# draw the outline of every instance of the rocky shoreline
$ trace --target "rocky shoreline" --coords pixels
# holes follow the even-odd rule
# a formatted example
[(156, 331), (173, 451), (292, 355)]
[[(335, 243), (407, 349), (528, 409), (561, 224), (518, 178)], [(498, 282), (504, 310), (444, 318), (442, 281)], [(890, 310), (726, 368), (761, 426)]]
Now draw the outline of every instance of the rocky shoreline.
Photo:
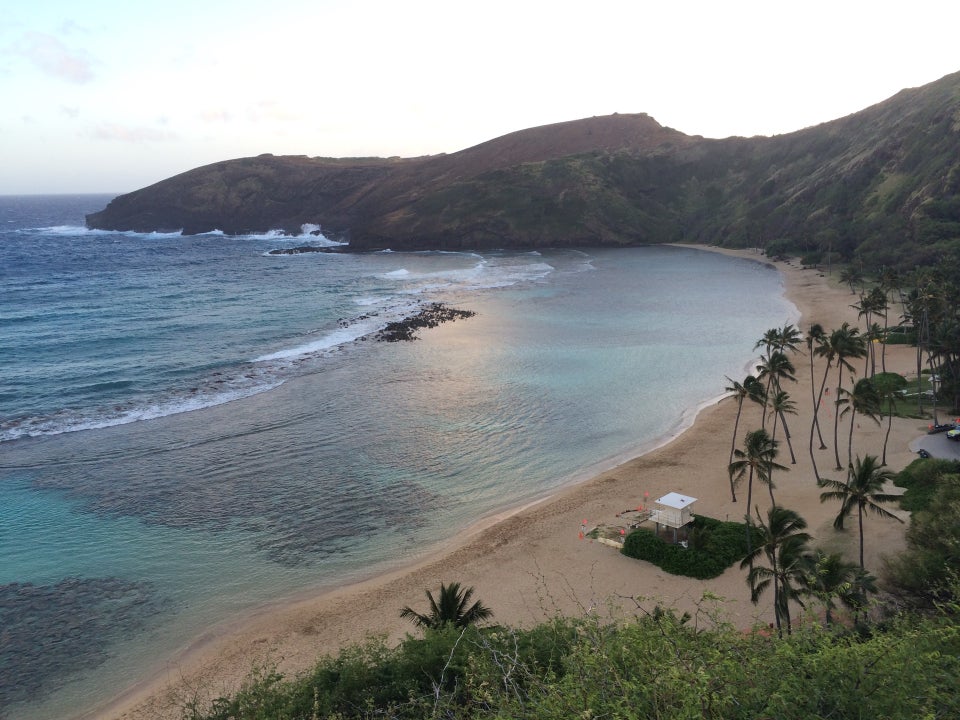
[(476, 312), (451, 308), (441, 303), (432, 303), (415, 314), (399, 321), (389, 323), (375, 335), (376, 341), (387, 342), (412, 341), (417, 339), (416, 331), (425, 328), (432, 328), (442, 323), (468, 318), (474, 316)]

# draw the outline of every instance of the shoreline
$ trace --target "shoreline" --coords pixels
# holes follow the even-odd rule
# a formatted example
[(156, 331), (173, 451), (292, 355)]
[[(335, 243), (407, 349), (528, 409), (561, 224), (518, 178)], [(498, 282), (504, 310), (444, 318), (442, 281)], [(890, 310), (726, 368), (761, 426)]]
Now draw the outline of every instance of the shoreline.
[[(317, 657), (379, 632), (393, 644), (414, 629), (393, 611), (405, 604), (423, 604), (424, 591), (454, 580), (476, 588), (477, 595), (495, 610), (495, 621), (520, 626), (542, 621), (557, 613), (570, 614), (602, 610), (616, 617), (620, 611), (605, 606), (611, 598), (652, 597), (679, 610), (696, 609), (705, 590), (727, 598), (723, 608), (739, 626), (769, 621), (773, 612), (763, 604), (752, 606), (741, 571), (732, 568), (715, 580), (701, 581), (669, 575), (654, 567), (626, 558), (600, 544), (578, 539), (580, 520), (610, 520), (628, 503), (631, 508), (646, 491), (652, 498), (673, 490), (699, 498), (699, 512), (722, 519), (745, 509), (730, 503), (725, 463), (730, 444), (734, 404), (718, 396), (684, 412), (676, 426), (648, 447), (601, 460), (571, 476), (569, 482), (538, 499), (488, 514), (426, 550), (418, 558), (341, 587), (315, 590), (283, 599), (227, 621), (194, 640), (165, 665), (167, 669), (128, 688), (79, 718), (178, 718), (180, 703), (188, 697), (209, 698), (231, 691), (257, 664), (275, 662), (281, 672), (293, 673), (310, 667)], [(794, 324), (802, 329), (817, 321), (828, 329), (845, 320), (857, 321), (847, 291), (815, 271), (773, 262), (751, 250), (731, 250), (691, 245), (680, 247), (711, 251), (767, 264), (780, 271), (785, 295), (801, 316)], [(836, 511), (811, 503), (810, 482), (800, 480), (805, 451), (802, 413), (796, 423), (798, 471), (776, 482), (781, 503), (802, 511), (817, 542), (824, 536), (831, 550), (842, 549), (843, 542), (825, 536)], [(882, 540), (871, 543), (871, 561), (877, 560), (880, 549), (895, 550), (902, 546), (903, 527), (889, 521)], [(805, 358), (796, 358), (798, 405), (809, 404), (803, 383)], [(893, 433), (887, 457), (896, 470), (909, 450), (906, 442), (895, 449)], [(895, 422), (898, 439), (917, 432), (908, 419)], [(890, 369), (909, 370), (897, 362)], [(846, 545), (855, 539), (847, 532)]]

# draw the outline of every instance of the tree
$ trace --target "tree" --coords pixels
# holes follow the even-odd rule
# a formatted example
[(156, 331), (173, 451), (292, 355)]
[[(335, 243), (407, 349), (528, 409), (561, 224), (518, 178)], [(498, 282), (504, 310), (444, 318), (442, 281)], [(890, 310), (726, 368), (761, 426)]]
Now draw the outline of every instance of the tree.
[(866, 604), (866, 593), (876, 592), (875, 579), (855, 563), (844, 561), (840, 553), (827, 553), (819, 548), (814, 555), (808, 556), (808, 566), (805, 586), (800, 592), (805, 595), (813, 596), (823, 604), (825, 611), (825, 624), (831, 624), (837, 600), (856, 613), (861, 612)]
[[(852, 462), (852, 438), (855, 419), (858, 414), (871, 419), (878, 424), (881, 410), (881, 402), (880, 397), (872, 381), (867, 378), (862, 378), (855, 385), (851, 391), (843, 390), (843, 397), (839, 398), (837, 402), (839, 410), (838, 415), (850, 414), (850, 423), (848, 437), (848, 467)], [(844, 407), (840, 410), (840, 406)]]
[[(818, 409), (819, 399), (817, 395), (814, 372), (814, 358), (816, 351), (824, 342), (826, 338), (826, 334), (823, 328), (820, 324), (816, 323), (811, 326), (806, 338), (807, 348), (810, 366), (811, 394), (813, 405), (813, 422), (810, 439), (810, 451), (812, 460), (813, 427), (820, 435), (820, 430), (818, 420)], [(820, 436), (820, 449), (826, 448), (821, 435)]]
[(461, 628), (487, 620), (493, 615), (492, 611), (479, 601), (467, 607), (474, 591), (473, 587), (462, 589), (458, 581), (446, 585), (441, 583), (438, 603), (430, 591), (425, 591), (431, 606), (427, 614), (418, 613), (408, 606), (403, 607), (400, 612), (400, 618), (410, 619), (417, 627), (427, 629), (438, 629), (448, 624)]
[[(771, 502), (775, 503), (773, 495), (773, 487), (770, 478), (773, 469), (787, 471), (787, 468), (774, 462), (778, 452), (778, 443), (772, 439), (764, 428), (746, 433), (743, 450), (738, 449), (734, 451), (735, 460), (729, 464), (728, 469), (732, 482), (738, 484), (746, 476), (748, 480), (748, 490), (747, 503), (749, 508), (752, 502), (752, 489), (753, 479), (755, 475), (759, 481), (767, 484), (770, 491)], [(750, 516), (749, 511), (746, 516), (748, 526), (750, 523)], [(748, 545), (750, 536), (748, 527)]]
[(907, 382), (904, 377), (896, 373), (880, 372), (871, 379), (876, 389), (881, 403), (881, 408), (886, 405), (888, 422), (883, 445), (881, 465), (886, 466), (886, 451), (889, 437), (892, 427), (892, 420), (896, 407), (896, 402), (900, 395), (900, 391), (906, 387)]
[(840, 530), (844, 529), (844, 521), (856, 508), (859, 528), (859, 557), (860, 567), (864, 569), (864, 543), (863, 520), (864, 511), (871, 512), (881, 517), (891, 518), (903, 523), (900, 518), (881, 507), (881, 503), (895, 502), (899, 499), (898, 495), (884, 493), (882, 489), (885, 482), (894, 480), (895, 474), (880, 467), (875, 456), (867, 455), (862, 459), (858, 456), (849, 470), (846, 482), (824, 479), (820, 486), (831, 489), (820, 494), (820, 501), (837, 500), (841, 501), (841, 508), (834, 522), (834, 528)]
[[(744, 400), (747, 398), (755, 399), (759, 390), (759, 382), (754, 376), (748, 375), (745, 379), (742, 384), (727, 377), (730, 385), (725, 388), (726, 391), (733, 393), (737, 400), (738, 408), (734, 426), (730, 452), (729, 463), (733, 462), (736, 438)], [(736, 502), (735, 485), (731, 476), (730, 486), (732, 498), (732, 502)]]
[[(846, 321), (840, 328), (832, 332), (829, 339), (830, 354), (836, 362), (837, 368), (837, 401), (840, 398), (843, 384), (842, 373), (845, 368), (852, 373), (854, 369), (848, 359), (863, 357), (866, 351), (863, 340), (857, 328), (852, 328)], [(838, 427), (839, 411), (834, 414), (834, 446), (837, 471), (842, 469), (838, 447)]]
[(772, 434), (772, 438), (776, 440), (777, 421), (778, 417), (784, 429), (784, 435), (786, 439), (791, 458), (791, 464), (796, 464), (796, 460), (792, 446), (791, 435), (786, 420), (785, 414), (797, 414), (796, 405), (786, 391), (781, 390), (774, 393), (770, 401), (770, 405), (774, 415), (774, 421)]
[[(751, 601), (756, 605), (767, 588), (772, 586), (774, 593), (774, 610), (778, 634), (782, 637), (784, 624), (789, 635), (792, 631), (789, 604), (792, 599), (802, 605), (798, 589), (806, 580), (809, 561), (805, 558), (810, 535), (804, 531), (807, 526), (806, 521), (795, 511), (774, 505), (768, 511), (766, 524), (757, 510), (758, 528), (763, 536), (760, 544), (748, 553), (741, 563), (741, 569), (750, 566), (747, 581), (751, 588)], [(754, 564), (761, 554), (767, 558), (768, 566)]]
[[(796, 381), (795, 368), (790, 360), (782, 351), (775, 350), (768, 355), (761, 357), (760, 362), (756, 367), (759, 381), (765, 381), (765, 395), (768, 400), (781, 390), (781, 379)], [(767, 405), (765, 402), (761, 427), (765, 427)]]
[(863, 278), (861, 272), (857, 269), (851, 266), (849, 266), (841, 270), (839, 278), (841, 282), (847, 283), (849, 286), (852, 294), (856, 294), (855, 285), (861, 283)]
[(775, 328), (769, 329), (765, 332), (763, 337), (755, 344), (754, 349), (758, 349), (764, 346), (767, 356), (773, 351), (783, 352), (788, 351), (797, 351), (802, 340), (801, 333), (798, 328), (791, 324), (786, 324), (781, 328)]

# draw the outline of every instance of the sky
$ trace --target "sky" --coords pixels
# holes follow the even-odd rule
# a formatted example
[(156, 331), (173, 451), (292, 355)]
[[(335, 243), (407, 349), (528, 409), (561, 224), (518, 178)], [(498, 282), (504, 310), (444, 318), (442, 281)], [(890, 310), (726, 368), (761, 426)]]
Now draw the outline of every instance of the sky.
[(960, 70), (960, 1), (916, 0), (912, 3), (850, 0), (640, 0), (626, 1), (454, 0), (185, 0), (9, 0), (0, 14), (0, 194), (128, 192), (209, 162), (264, 153), (318, 156), (414, 156), (456, 151), (517, 130), (597, 115), (646, 112), (662, 124), (694, 136), (717, 137), (783, 134), (848, 115), (890, 97), (903, 88), (923, 85)]

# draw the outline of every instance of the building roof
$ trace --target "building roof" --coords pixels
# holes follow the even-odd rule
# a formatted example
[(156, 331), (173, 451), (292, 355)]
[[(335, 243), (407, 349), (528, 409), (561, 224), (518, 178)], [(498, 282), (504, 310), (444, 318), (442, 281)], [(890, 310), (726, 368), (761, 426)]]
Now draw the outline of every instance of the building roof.
[(657, 504), (676, 509), (683, 509), (692, 505), (698, 499), (675, 492), (670, 492), (655, 501)]

